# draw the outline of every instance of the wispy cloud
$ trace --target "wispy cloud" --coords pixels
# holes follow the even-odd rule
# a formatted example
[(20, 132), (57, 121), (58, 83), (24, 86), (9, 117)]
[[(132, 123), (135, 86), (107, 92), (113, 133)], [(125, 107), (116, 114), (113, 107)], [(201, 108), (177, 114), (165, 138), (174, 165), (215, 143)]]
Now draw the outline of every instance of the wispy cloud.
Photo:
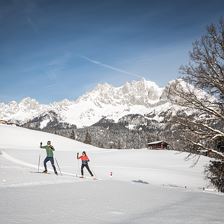
[(79, 56), (82, 58), (90, 62), (99, 66), (107, 68), (111, 70), (116, 71), (120, 73), (122, 73), (133, 77), (142, 78), (142, 76), (138, 74), (133, 73), (119, 68), (106, 64), (96, 60), (94, 60), (88, 57), (84, 56)]
[(35, 33), (39, 33), (39, 30), (37, 26), (30, 17), (27, 17), (27, 22)]
[(68, 61), (70, 58), (71, 54), (69, 52), (65, 52), (65, 53), (61, 55), (50, 60), (49, 61), (47, 64), (46, 70), (46, 74), (50, 81), (56, 81), (58, 77), (62, 75), (62, 72), (65, 68), (66, 70), (66, 65)]
[(65, 52), (63, 53), (62, 53), (58, 56), (50, 60), (47, 64), (49, 66), (62, 66), (62, 65), (64, 66), (68, 61), (71, 57), (71, 54), (69, 52)]

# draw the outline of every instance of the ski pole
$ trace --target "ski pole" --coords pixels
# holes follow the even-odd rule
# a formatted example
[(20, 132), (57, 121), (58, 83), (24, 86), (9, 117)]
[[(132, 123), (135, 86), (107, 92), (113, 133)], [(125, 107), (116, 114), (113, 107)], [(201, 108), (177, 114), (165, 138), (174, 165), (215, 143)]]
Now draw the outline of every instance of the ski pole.
[(93, 169), (91, 169), (93, 174), (94, 174), (94, 177), (97, 178), (97, 177)]
[[(97, 179), (96, 173), (94, 171), (92, 167), (92, 172), (95, 178)], [(94, 161), (93, 166), (95, 163)]]
[[(39, 169), (40, 169), (40, 165), (41, 153), (41, 149), (39, 151), (38, 167), (38, 174), (40, 172)], [(41, 147), (42, 149), (42, 142), (40, 142), (40, 149)]]
[(77, 153), (77, 166), (75, 171), (76, 173), (76, 177), (78, 177), (79, 169), (80, 165), (79, 158), (79, 153)]
[(77, 159), (77, 166), (75, 170), (75, 174), (76, 172), (75, 176), (78, 177), (79, 167), (79, 159)]
[(39, 153), (38, 166), (38, 172), (39, 174), (39, 170), (40, 164), (41, 154)]
[(97, 179), (97, 177), (91, 165), (91, 170), (95, 178)]
[(57, 159), (55, 158), (56, 163), (59, 170), (61, 177), (62, 175), (62, 173), (58, 163)]

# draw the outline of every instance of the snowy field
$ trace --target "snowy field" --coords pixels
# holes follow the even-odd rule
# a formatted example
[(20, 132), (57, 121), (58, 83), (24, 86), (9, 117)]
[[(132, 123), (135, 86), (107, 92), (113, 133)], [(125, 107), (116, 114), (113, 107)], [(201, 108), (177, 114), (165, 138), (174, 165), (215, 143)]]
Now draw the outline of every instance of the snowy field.
[[(187, 154), (173, 151), (151, 151), (146, 149), (138, 150), (117, 150), (101, 149), (55, 135), (11, 126), (0, 125), (0, 199), (0, 224), (19, 223), (23, 224), (30, 223), (39, 224), (52, 223), (57, 224), (84, 223), (88, 224), (119, 223), (123, 224), (136, 223), (156, 223), (173, 223), (193, 224), (206, 223), (224, 223), (224, 196), (216, 192), (206, 181), (203, 177), (204, 166), (209, 163), (209, 158), (202, 157), (194, 167), (194, 160), (185, 160)], [(60, 166), (63, 175), (56, 176), (51, 171), (50, 175), (37, 173), (38, 156), (41, 155), (41, 165), (45, 155), (45, 150), (38, 147), (41, 140), (44, 144), (50, 139), (56, 150), (55, 156)], [(90, 158), (90, 166), (99, 180), (94, 180), (90, 178), (81, 179), (74, 176), (80, 175), (80, 163), (75, 158), (77, 152), (85, 150)]]

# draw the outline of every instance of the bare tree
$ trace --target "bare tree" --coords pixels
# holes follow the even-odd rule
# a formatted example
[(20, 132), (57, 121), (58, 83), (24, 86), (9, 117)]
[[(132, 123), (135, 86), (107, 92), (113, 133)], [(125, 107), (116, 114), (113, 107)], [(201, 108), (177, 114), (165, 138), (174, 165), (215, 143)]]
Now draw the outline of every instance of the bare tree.
[(213, 24), (207, 27), (207, 33), (201, 37), (201, 39), (193, 43), (193, 49), (190, 53), (190, 63), (187, 65), (180, 68), (183, 78), (172, 83), (169, 90), (169, 98), (173, 103), (178, 105), (183, 108), (183, 113), (179, 113), (172, 119), (172, 123), (179, 129), (179, 136), (183, 143), (183, 146), (189, 151), (198, 153), (203, 152), (208, 155), (211, 154), (223, 160), (224, 160), (224, 151), (217, 147), (217, 141), (223, 142), (224, 138), (224, 19), (221, 19), (217, 26)]

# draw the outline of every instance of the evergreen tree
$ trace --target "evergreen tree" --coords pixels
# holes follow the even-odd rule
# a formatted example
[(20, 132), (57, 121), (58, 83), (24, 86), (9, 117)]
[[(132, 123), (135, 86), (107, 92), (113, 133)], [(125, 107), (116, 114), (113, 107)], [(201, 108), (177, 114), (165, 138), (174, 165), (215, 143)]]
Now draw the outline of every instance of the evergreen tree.
[(91, 144), (91, 137), (88, 131), (87, 130), (84, 142), (86, 144)]
[(72, 139), (76, 139), (75, 133), (73, 129), (70, 135), (71, 140)]

